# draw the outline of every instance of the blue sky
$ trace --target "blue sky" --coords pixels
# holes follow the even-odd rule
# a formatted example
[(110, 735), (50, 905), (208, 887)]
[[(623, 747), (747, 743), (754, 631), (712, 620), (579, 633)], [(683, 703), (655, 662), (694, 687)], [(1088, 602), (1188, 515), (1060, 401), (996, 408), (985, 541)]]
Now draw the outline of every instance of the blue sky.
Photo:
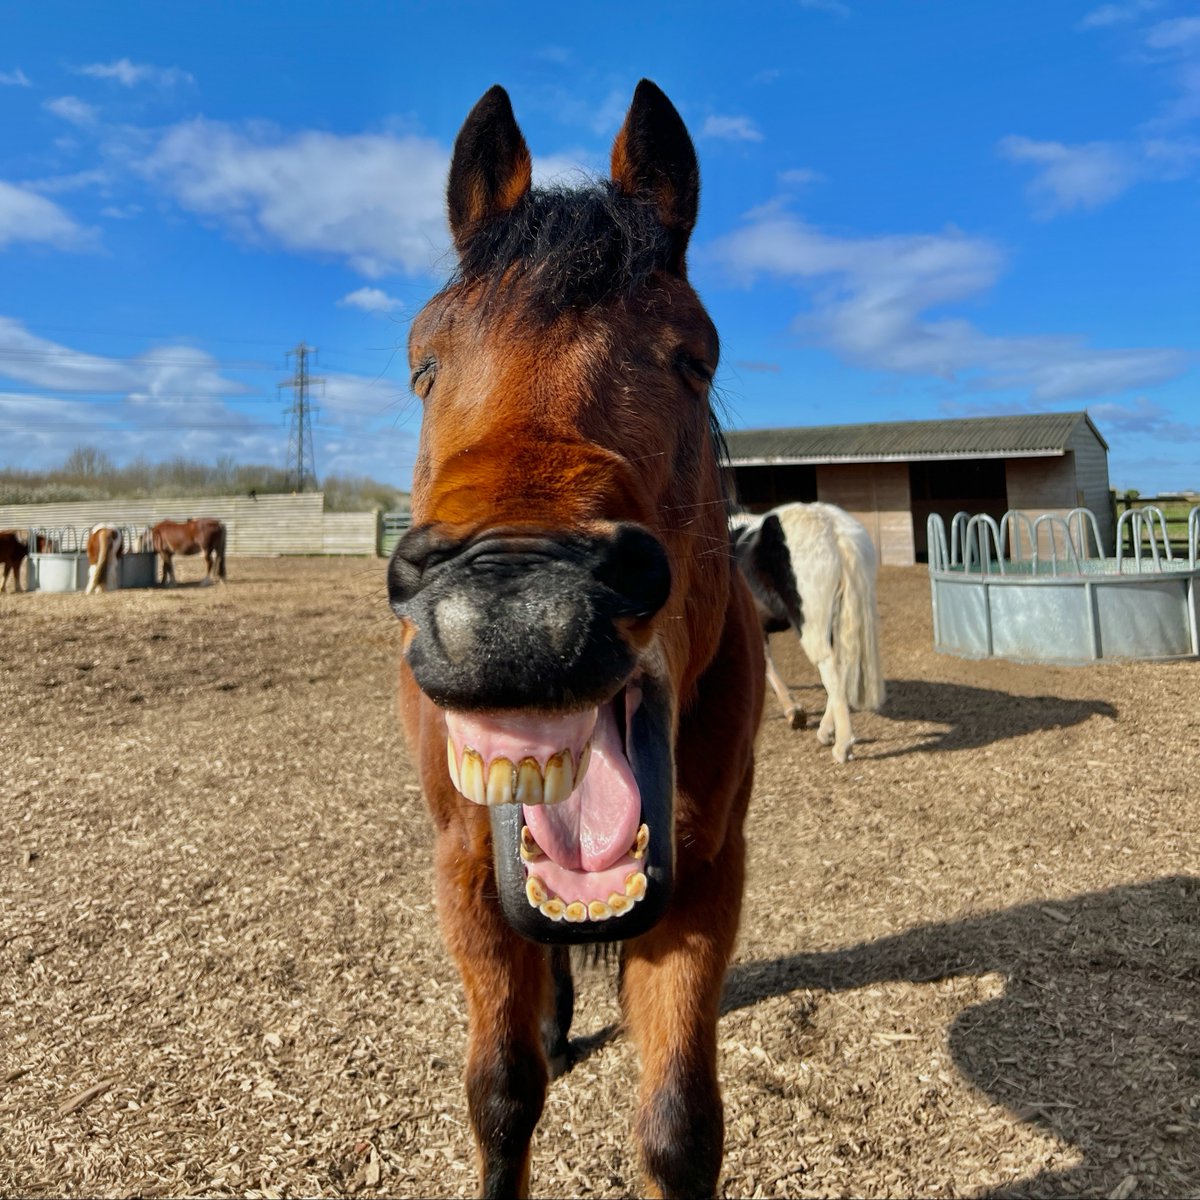
[(1200, 5), (1174, 0), (941, 0), (798, 0), (771, 4), (487, 3), (38, 3), (0, 5), (0, 466), (54, 465), (76, 444), (100, 445), (116, 459), (218, 456), (282, 464), (287, 436), (284, 352), (303, 338), (320, 348), (317, 473), (364, 473), (407, 486), (418, 427), (402, 350), (409, 320), (448, 269), (442, 193), (452, 139), (471, 104), (495, 81), (508, 88), (542, 179), (601, 171), (637, 79), (652, 77), (679, 107), (699, 150), (704, 188), (690, 271), (723, 336), (719, 383), (733, 427), (765, 427), (1087, 408), (1111, 445), (1111, 481), (1147, 492), (1200, 486)]

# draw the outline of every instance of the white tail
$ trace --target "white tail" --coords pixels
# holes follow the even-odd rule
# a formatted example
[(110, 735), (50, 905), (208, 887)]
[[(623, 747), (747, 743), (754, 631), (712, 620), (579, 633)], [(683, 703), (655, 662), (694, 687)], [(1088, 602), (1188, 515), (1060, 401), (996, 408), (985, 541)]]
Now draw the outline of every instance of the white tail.
[(855, 522), (857, 529), (841, 526), (837, 529), (838, 549), (842, 563), (843, 577), (835, 637), (840, 652), (839, 656), (847, 700), (852, 708), (876, 710), (883, 705), (886, 693), (880, 658), (878, 619), (875, 592), (877, 566), (874, 546), (865, 528)]

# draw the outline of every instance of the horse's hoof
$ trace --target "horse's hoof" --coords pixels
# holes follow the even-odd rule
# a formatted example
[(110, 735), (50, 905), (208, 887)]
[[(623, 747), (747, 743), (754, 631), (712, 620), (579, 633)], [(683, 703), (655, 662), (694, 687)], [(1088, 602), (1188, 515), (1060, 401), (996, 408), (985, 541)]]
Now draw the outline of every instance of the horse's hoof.
[(801, 730), (807, 727), (807, 714), (803, 708), (797, 707), (791, 710), (789, 714), (789, 724), (791, 729), (796, 730)]
[(819, 743), (826, 746), (832, 745), (834, 741), (835, 735), (832, 731), (828, 731), (822, 727), (818, 729), (816, 737)]
[(554, 1050), (547, 1050), (547, 1064), (549, 1081), (553, 1081), (568, 1073), (574, 1066), (576, 1059), (576, 1054), (568, 1042), (564, 1042), (561, 1047)]
[(832, 752), (834, 760), (840, 764), (845, 764), (853, 758), (852, 747), (852, 743), (844, 745), (835, 745)]

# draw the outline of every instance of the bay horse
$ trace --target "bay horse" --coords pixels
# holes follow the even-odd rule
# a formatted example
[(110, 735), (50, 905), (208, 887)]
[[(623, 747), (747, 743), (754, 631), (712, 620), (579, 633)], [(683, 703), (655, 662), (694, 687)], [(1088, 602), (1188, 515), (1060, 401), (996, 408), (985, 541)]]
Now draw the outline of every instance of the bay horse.
[(873, 542), (865, 526), (836, 505), (821, 502), (784, 504), (760, 516), (736, 512), (729, 517), (735, 557), (753, 592), (763, 629), (768, 680), (793, 728), (803, 728), (807, 720), (803, 708), (795, 703), (770, 654), (768, 634), (794, 628), (809, 659), (817, 667), (828, 698), (816, 737), (824, 745), (832, 745), (835, 762), (844, 763), (852, 757), (851, 708), (878, 709), (886, 698), (880, 657), (876, 591), (877, 558)]
[(505, 90), (496, 85), (477, 102), (456, 138), (446, 194), (457, 263), (453, 277), (414, 320), (408, 342), (412, 385), (424, 408), (412, 492), (413, 528), (398, 542), (388, 567), (389, 600), (402, 623), (401, 713), (436, 831), (436, 890), (444, 938), (461, 974), (469, 1020), (465, 1085), (483, 1196), (527, 1194), (532, 1134), (543, 1108), (549, 1075), (546, 1047), (560, 1058), (571, 1019), (570, 944), (620, 943), (620, 999), (642, 1065), (635, 1131), (647, 1192), (670, 1196), (713, 1195), (723, 1155), (723, 1114), (715, 1060), (721, 990), (739, 919), (744, 873), (743, 828), (764, 689), (761, 639), (752, 599), (731, 558), (710, 385), (718, 363), (718, 334), (686, 277), (686, 249), (698, 210), (699, 172), (692, 141), (674, 106), (652, 82), (642, 80), (611, 150), (611, 179), (579, 190), (531, 189), (531, 158)]
[(85, 594), (108, 590), (113, 584), (119, 561), (125, 552), (124, 536), (120, 528), (101, 524), (93, 527), (88, 533), (86, 548), (89, 565), (89, 574)]
[[(14, 585), (14, 592), (22, 592), (20, 576), (22, 564), (29, 552), (28, 540), (22, 538), (17, 530), (2, 530), (0, 534), (0, 566), (2, 573), (0, 580), (0, 592), (8, 591), (8, 581), (11, 573)], [(35, 552), (43, 552), (48, 546), (47, 539), (41, 535), (34, 535), (36, 539)]]
[(175, 554), (191, 555), (203, 552), (206, 565), (204, 585), (226, 581), (225, 553), (226, 526), (216, 518), (202, 517), (180, 522), (168, 519), (156, 523), (151, 530), (151, 546), (162, 558), (162, 586), (173, 586), (177, 583), (172, 559)]

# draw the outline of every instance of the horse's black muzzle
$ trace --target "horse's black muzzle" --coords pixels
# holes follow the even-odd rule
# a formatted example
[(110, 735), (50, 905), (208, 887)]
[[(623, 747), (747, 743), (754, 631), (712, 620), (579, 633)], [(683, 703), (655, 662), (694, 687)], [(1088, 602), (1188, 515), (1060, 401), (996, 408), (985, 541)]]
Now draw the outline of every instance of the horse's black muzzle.
[(609, 536), (577, 534), (549, 535), (543, 531), (488, 530), (468, 539), (452, 539), (430, 525), (412, 528), (395, 547), (388, 569), (389, 599), (394, 612), (411, 623), (415, 631), (406, 653), (420, 689), (441, 706), (460, 710), (573, 709), (606, 701), (625, 683), (636, 663), (636, 651), (622, 634), (638, 621), (650, 618), (667, 602), (671, 584), (668, 560), (661, 542), (637, 524), (618, 524)]

